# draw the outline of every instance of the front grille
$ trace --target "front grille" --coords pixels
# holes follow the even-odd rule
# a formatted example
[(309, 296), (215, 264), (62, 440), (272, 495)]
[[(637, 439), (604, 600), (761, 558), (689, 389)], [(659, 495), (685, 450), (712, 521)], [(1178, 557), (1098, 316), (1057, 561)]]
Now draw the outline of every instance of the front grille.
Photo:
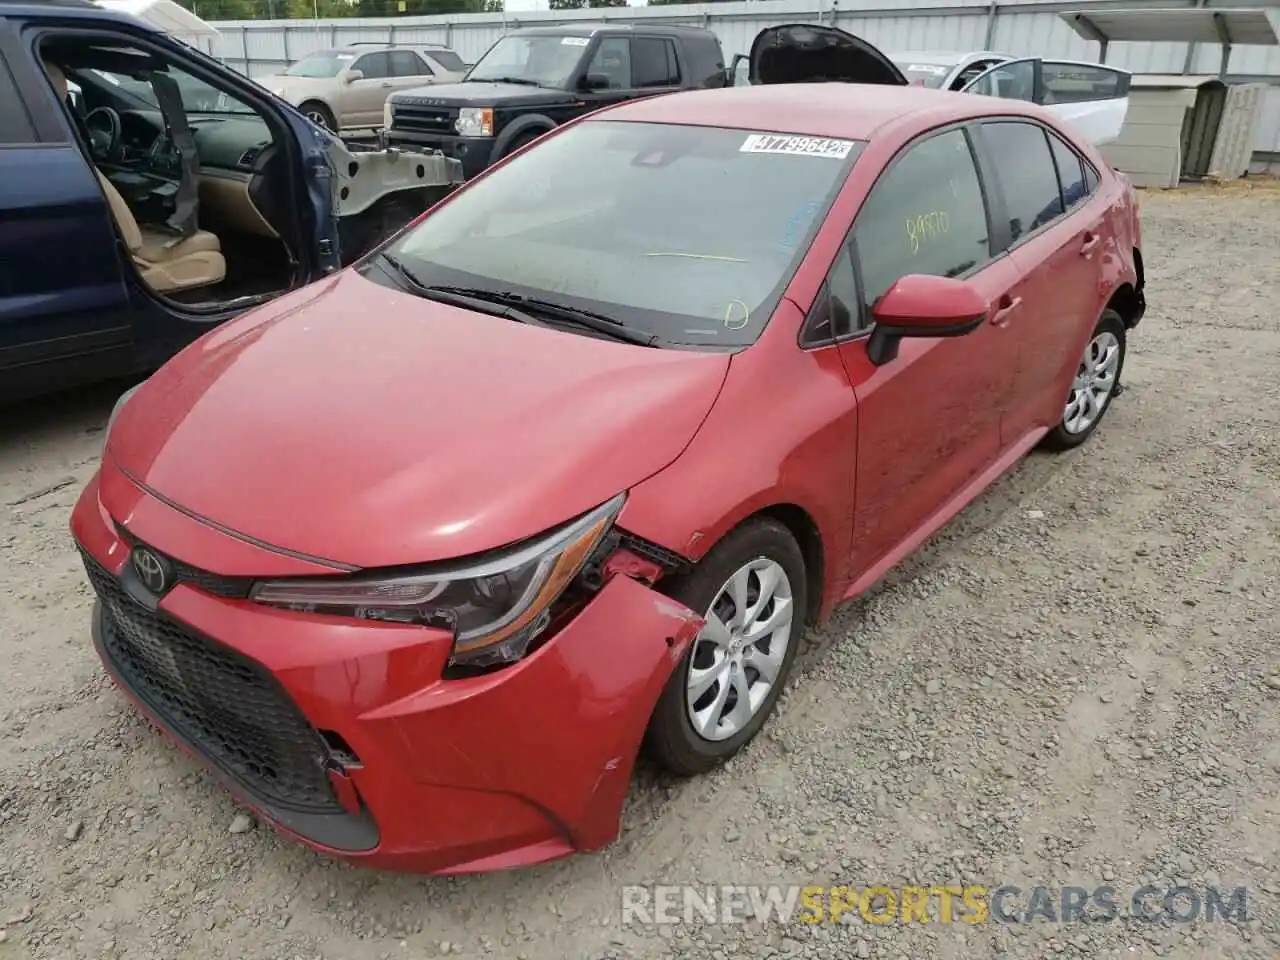
[(322, 739), (272, 675), (258, 663), (190, 629), (161, 612), (149, 610), (130, 597), (120, 582), (89, 556), (82, 554), (88, 577), (104, 608), (102, 640), (105, 655), (124, 685), (179, 736), (265, 803), (294, 811), (317, 814), (344, 814), (344, 810), (334, 797), (325, 768), (328, 752)]
[[(234, 577), (221, 575), (192, 566), (171, 558), (167, 558), (172, 567), (174, 583), (183, 582), (212, 595), (235, 599), (247, 599), (254, 581), (249, 577)], [(145, 544), (120, 525), (116, 524), (117, 533), (131, 549), (140, 546), (150, 546)]]
[(456, 135), (455, 123), (458, 117), (458, 110), (454, 108), (430, 107), (408, 103), (395, 102), (392, 107), (392, 130), (400, 130), (409, 132)]

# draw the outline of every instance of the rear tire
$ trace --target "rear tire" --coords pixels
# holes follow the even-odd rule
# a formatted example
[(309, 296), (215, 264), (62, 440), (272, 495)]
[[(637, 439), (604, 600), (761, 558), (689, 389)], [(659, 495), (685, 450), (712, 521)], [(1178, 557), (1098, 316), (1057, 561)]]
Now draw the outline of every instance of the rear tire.
[(706, 772), (735, 754), (756, 735), (771, 714), (789, 676), (807, 619), (805, 562), (797, 542), (785, 526), (772, 519), (757, 518), (727, 534), (692, 571), (670, 582), (665, 592), (709, 620), (667, 682), (658, 702), (645, 737), (645, 752), (666, 769), (683, 777)]
[(1119, 314), (1108, 307), (1102, 314), (1081, 357), (1057, 426), (1046, 435), (1041, 444), (1047, 449), (1061, 451), (1080, 446), (1092, 435), (1110, 408), (1122, 375), (1126, 351), (1126, 327)]
[(318, 101), (306, 101), (298, 108), (314, 123), (333, 133), (338, 133), (338, 126), (331, 110), (324, 104)]

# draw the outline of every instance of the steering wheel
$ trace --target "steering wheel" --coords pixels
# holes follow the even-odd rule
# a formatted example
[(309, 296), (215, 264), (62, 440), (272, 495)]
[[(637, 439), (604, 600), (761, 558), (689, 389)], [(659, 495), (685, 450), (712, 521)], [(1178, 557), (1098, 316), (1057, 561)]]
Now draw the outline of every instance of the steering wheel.
[(122, 122), (119, 113), (109, 106), (101, 106), (89, 111), (85, 118), (85, 125), (89, 132), (91, 153), (99, 159), (105, 159), (117, 153), (120, 146), (122, 135)]

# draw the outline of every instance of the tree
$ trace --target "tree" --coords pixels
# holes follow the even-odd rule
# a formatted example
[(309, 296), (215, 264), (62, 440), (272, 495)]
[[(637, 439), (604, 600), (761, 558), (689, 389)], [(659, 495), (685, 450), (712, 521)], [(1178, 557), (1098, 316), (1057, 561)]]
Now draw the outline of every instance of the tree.
[[(549, 0), (550, 9), (555, 10), (624, 7), (628, 5), (627, 0)], [(683, 3), (689, 0), (682, 0)]]

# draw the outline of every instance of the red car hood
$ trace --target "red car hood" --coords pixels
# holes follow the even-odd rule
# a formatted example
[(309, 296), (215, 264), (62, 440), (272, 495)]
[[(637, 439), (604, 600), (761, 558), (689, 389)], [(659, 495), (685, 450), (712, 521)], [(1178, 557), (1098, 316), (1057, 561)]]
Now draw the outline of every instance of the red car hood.
[(534, 535), (595, 506), (669, 465), (687, 445), (711, 408), (728, 370), (728, 355), (648, 348), (539, 328), (437, 304), (369, 282), (350, 270), (216, 329), (175, 357), (138, 390), (113, 425), (106, 452), (129, 477), (175, 505), (241, 535), (284, 549), (359, 568), (419, 563), (477, 553)]

